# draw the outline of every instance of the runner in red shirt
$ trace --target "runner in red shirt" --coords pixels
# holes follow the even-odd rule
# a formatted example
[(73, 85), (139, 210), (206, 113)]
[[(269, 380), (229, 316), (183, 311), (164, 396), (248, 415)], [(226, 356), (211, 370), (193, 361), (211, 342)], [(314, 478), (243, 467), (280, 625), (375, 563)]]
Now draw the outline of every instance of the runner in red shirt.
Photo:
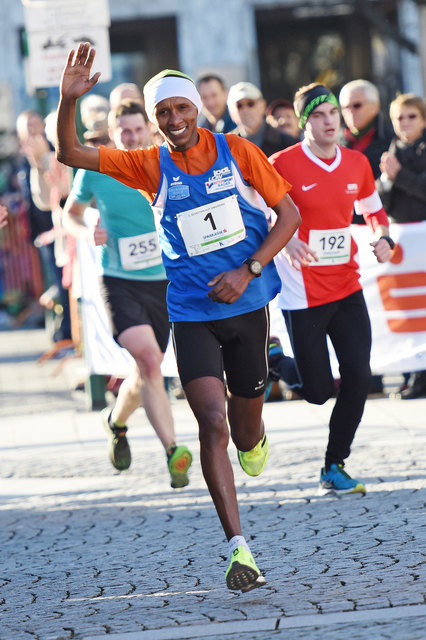
[(334, 394), (335, 390), (327, 343), (327, 335), (333, 344), (339, 364), (341, 381), (329, 426), (329, 440), (320, 477), (320, 493), (366, 493), (364, 484), (351, 478), (344, 470), (344, 464), (362, 416), (370, 381), (371, 328), (359, 278), (356, 244), (350, 233), (353, 209), (362, 214), (373, 232), (372, 248), (379, 263), (391, 259), (394, 244), (388, 235), (388, 219), (376, 190), (374, 179), (368, 160), (359, 152), (339, 147), (337, 141), (339, 135), (340, 115), (336, 98), (326, 86), (314, 83), (300, 89), (295, 95), (295, 109), (305, 136), (302, 142), (272, 156), (270, 161), (280, 174), (285, 176), (292, 185), (291, 195), (301, 214), (302, 222), (297, 232), (275, 259), (283, 285), (279, 298), (279, 305), (284, 315), (294, 354), (294, 359), (277, 353), (272, 365), (293, 390), (310, 402), (321, 405)]

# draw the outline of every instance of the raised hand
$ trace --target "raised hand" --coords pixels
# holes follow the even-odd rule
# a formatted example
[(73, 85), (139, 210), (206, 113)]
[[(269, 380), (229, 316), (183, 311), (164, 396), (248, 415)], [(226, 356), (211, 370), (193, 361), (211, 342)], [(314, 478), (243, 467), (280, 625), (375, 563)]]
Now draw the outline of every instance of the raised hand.
[(95, 56), (95, 50), (87, 43), (80, 43), (76, 52), (73, 50), (70, 51), (61, 79), (60, 90), (62, 97), (72, 99), (77, 99), (89, 91), (97, 82), (101, 74), (98, 72), (90, 77), (91, 70)]

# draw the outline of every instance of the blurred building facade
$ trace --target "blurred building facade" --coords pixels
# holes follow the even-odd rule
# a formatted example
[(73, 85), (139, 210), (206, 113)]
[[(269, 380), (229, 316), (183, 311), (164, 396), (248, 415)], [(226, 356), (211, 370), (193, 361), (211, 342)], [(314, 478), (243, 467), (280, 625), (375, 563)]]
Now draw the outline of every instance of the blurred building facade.
[[(249, 80), (259, 85), (268, 101), (279, 96), (290, 97), (300, 85), (316, 80), (326, 83), (337, 92), (346, 81), (363, 76), (378, 85), (384, 102), (389, 102), (397, 91), (411, 91), (423, 95), (423, 88), (426, 84), (426, 53), (423, 35), (426, 28), (426, 0), (214, 0), (158, 0), (154, 3), (144, 0), (109, 0), (111, 20), (110, 37), (114, 81), (98, 85), (97, 91), (106, 95), (117, 82), (131, 81), (141, 85), (152, 75), (163, 68), (179, 68), (194, 77), (212, 71), (223, 75), (229, 84), (242, 80)], [(0, 130), (11, 129), (17, 114), (25, 108), (37, 106), (47, 112), (56, 106), (57, 89), (39, 90), (32, 96), (27, 95), (23, 70), (24, 48), (24, 9), (20, 0), (0, 0), (2, 20), (0, 24), (0, 48), (4, 63), (0, 71), (1, 118)]]

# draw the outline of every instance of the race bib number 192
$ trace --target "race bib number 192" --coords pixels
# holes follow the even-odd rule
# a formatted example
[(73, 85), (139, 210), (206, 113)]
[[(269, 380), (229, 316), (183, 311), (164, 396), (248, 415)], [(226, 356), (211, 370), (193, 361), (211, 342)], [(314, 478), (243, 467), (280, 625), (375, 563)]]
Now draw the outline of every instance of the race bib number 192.
[(318, 262), (313, 262), (311, 266), (325, 266), (343, 264), (348, 262), (350, 258), (351, 240), (350, 228), (342, 228), (340, 229), (310, 230), (308, 243), (310, 248), (317, 254)]

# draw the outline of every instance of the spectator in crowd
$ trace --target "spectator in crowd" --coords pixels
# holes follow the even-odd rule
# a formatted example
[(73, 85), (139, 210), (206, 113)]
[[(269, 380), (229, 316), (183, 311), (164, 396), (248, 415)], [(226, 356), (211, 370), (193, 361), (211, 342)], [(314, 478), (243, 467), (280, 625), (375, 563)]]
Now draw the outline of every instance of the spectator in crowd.
[[(385, 205), (391, 221), (398, 223), (408, 223), (426, 221), (426, 111), (424, 99), (411, 93), (397, 95), (390, 105), (390, 116), (396, 137), (392, 140), (389, 150), (382, 154), (380, 165), (381, 175), (377, 182), (379, 192)], [(412, 399), (426, 396), (426, 371), (419, 371), (414, 373), (404, 375), (406, 382), (400, 390), (401, 398), (406, 399)]]
[(130, 82), (125, 82), (119, 84), (112, 89), (109, 96), (109, 107), (111, 111), (117, 108), (122, 101), (126, 100), (130, 100), (139, 102), (143, 105), (144, 103), (143, 96), (137, 84)]
[[(28, 216), (31, 238), (38, 249), (46, 277), (46, 283), (48, 290), (42, 295), (40, 300), (42, 304), (49, 305), (53, 296), (53, 291), (50, 287), (54, 288), (55, 296), (59, 299), (62, 309), (62, 316), (59, 320), (59, 324), (54, 333), (53, 338), (55, 342), (71, 339), (71, 327), (68, 292), (64, 287), (62, 281), (62, 267), (56, 263), (54, 247), (55, 234), (53, 228), (52, 213), (48, 206), (42, 209), (35, 202), (32, 194), (31, 179), (35, 172), (46, 170), (45, 159), (53, 148), (48, 142), (45, 136), (45, 124), (41, 115), (35, 111), (27, 110), (18, 115), (16, 128), (21, 150), (24, 156), (22, 164), (17, 175), (21, 192), (28, 205)], [(49, 289), (52, 293), (48, 293)]]
[(95, 122), (106, 119), (110, 108), (108, 99), (103, 96), (96, 94), (91, 94), (80, 101), (80, 113), (82, 122), (85, 128), (89, 130), (92, 129)]
[[(377, 87), (372, 83), (363, 79), (356, 79), (345, 84), (342, 88), (339, 95), (339, 101), (345, 126), (342, 131), (339, 141), (342, 146), (362, 152), (368, 158), (375, 180), (380, 174), (379, 164), (382, 153), (388, 149), (393, 134), (391, 125), (385, 118), (381, 110), (380, 95)], [(370, 394), (382, 395), (384, 391), (382, 376), (373, 374), (370, 386)], [(364, 224), (364, 217), (354, 213), (353, 224)]]
[(291, 136), (266, 122), (266, 102), (259, 88), (249, 82), (240, 82), (231, 86), (228, 95), (228, 105), (231, 117), (237, 123), (237, 127), (233, 132), (249, 140), (261, 149), (268, 156), (296, 143), (297, 139)]
[(8, 218), (8, 212), (7, 208), (3, 205), (0, 204), (0, 229), (5, 227), (8, 223), (7, 216)]
[[(109, 100), (111, 110), (115, 110), (124, 100), (131, 100), (135, 102), (139, 102), (144, 107), (144, 98), (137, 84), (130, 82), (124, 82), (114, 87), (110, 93)], [(162, 144), (162, 138), (156, 126), (152, 123), (148, 121), (148, 125), (150, 132), (151, 144), (155, 143)]]
[(339, 101), (345, 126), (344, 127), (339, 142), (341, 146), (360, 151), (368, 158), (375, 179), (379, 178), (380, 172), (379, 166), (382, 153), (388, 148), (393, 136), (392, 126), (385, 119), (381, 111), (380, 96), (378, 89), (373, 83), (363, 79), (356, 79), (345, 84), (342, 88), (339, 95)]
[[(84, 239), (101, 246), (102, 293), (111, 321), (115, 340), (130, 353), (135, 361), (133, 371), (120, 386), (115, 406), (112, 410), (108, 407), (102, 411), (102, 418), (109, 437), (109, 454), (112, 465), (120, 471), (128, 469), (131, 463), (131, 453), (126, 434), (128, 418), (142, 403), (149, 420), (165, 449), (173, 489), (186, 486), (189, 482), (187, 472), (192, 460), (189, 450), (183, 445), (176, 447), (173, 418), (161, 370), (161, 364), (169, 339), (169, 324), (166, 302), (167, 282), (159, 248), (152, 209), (141, 193), (99, 173), (80, 169), (76, 174), (72, 190), (65, 207), (67, 229), (74, 237)], [(147, 147), (150, 143), (148, 119), (141, 103), (136, 101), (125, 101), (109, 113), (109, 134), (116, 148), (127, 150)], [(100, 214), (99, 224), (93, 229), (84, 223), (84, 211), (94, 199)], [(131, 249), (135, 242), (139, 249), (135, 256)]]
[(84, 132), (83, 137), (85, 142), (90, 146), (98, 146), (103, 145), (108, 146), (112, 146), (111, 140), (108, 131), (108, 119), (106, 116), (103, 118), (101, 118), (93, 122), (90, 128)]
[(226, 133), (232, 131), (236, 126), (235, 122), (231, 118), (227, 104), (228, 91), (224, 81), (220, 76), (213, 74), (208, 74), (199, 78), (197, 82), (197, 87), (200, 94), (203, 105), (201, 114), (198, 123), (200, 127), (204, 127), (213, 132), (220, 133)]
[(273, 101), (267, 106), (266, 113), (266, 122), (272, 126), (297, 139), (300, 139), (301, 135), (301, 131), (299, 127), (299, 122), (294, 110), (293, 104), (289, 100), (280, 98)]

